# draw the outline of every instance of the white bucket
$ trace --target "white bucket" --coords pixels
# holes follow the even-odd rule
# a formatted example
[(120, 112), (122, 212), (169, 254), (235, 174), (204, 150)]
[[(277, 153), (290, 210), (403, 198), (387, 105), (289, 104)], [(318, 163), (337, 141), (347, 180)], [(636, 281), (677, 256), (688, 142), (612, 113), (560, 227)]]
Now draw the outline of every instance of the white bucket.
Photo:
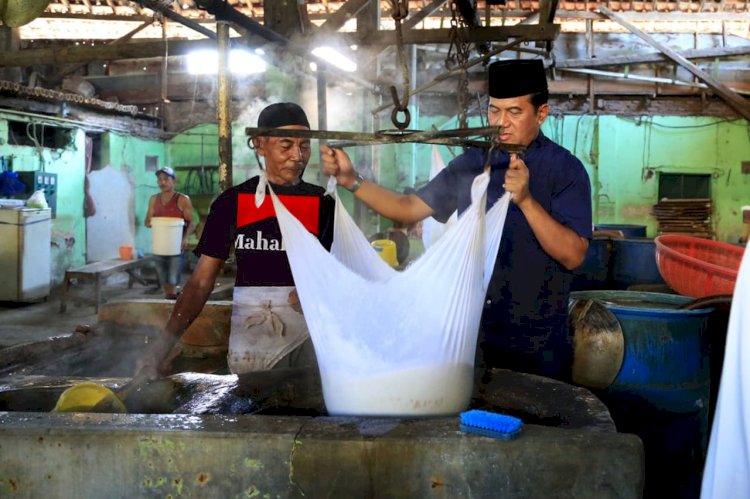
[(179, 255), (181, 252), (181, 246), (183, 231), (184, 220), (182, 218), (170, 217), (155, 217), (151, 219), (152, 233), (152, 253), (155, 255), (166, 255), (164, 256)]

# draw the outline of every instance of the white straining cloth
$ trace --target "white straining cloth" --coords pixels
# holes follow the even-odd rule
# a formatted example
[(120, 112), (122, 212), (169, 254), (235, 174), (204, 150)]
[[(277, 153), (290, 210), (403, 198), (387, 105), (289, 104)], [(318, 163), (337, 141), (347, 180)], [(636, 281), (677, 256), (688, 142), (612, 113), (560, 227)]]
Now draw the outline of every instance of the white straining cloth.
[[(472, 187), (472, 204), (446, 233), (418, 259), (403, 271), (395, 271), (380, 258), (350, 216), (336, 194), (335, 179), (329, 180), (328, 191), (336, 197), (334, 240), (330, 254), (283, 205), (271, 190), (275, 208), (299, 296), (318, 360), (327, 409), (330, 414), (374, 415), (453, 414), (464, 410), (471, 396), (475, 350), (486, 288), (493, 270), (510, 198), (507, 193), (485, 214), (488, 172), (476, 177)], [(261, 179), (255, 202), (262, 202), (266, 182)]]

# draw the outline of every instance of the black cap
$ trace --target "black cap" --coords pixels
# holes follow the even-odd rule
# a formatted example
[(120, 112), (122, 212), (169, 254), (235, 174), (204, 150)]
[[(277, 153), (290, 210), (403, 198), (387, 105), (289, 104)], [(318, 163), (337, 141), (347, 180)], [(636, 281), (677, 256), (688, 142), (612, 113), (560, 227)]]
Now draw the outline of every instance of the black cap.
[(310, 128), (309, 122), (303, 109), (298, 104), (287, 102), (278, 103), (272, 104), (263, 109), (258, 118), (258, 128), (276, 128), (285, 126), (296, 125), (302, 126)]
[(510, 60), (496, 61), (489, 66), (489, 96), (495, 98), (509, 98), (538, 93), (548, 90), (547, 81), (542, 59), (525, 59), (523, 60)]

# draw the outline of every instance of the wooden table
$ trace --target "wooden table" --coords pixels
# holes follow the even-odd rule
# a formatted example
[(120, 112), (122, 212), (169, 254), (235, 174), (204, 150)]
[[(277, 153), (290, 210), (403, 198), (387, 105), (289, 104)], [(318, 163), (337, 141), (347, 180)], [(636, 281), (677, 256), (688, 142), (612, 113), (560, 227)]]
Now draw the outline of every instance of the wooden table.
[[(154, 261), (152, 256), (142, 258), (129, 260), (115, 259), (98, 261), (74, 269), (70, 269), (65, 272), (63, 290), (60, 305), (60, 313), (66, 312), (70, 284), (73, 279), (89, 280), (94, 282), (94, 297), (75, 295), (74, 300), (94, 305), (98, 314), (98, 306), (101, 302), (101, 288), (102, 280), (115, 273), (124, 272), (129, 274), (128, 288), (132, 287), (134, 280), (145, 286), (149, 283), (138, 274), (139, 270), (145, 266), (152, 265)], [(160, 286), (157, 273), (156, 285)]]

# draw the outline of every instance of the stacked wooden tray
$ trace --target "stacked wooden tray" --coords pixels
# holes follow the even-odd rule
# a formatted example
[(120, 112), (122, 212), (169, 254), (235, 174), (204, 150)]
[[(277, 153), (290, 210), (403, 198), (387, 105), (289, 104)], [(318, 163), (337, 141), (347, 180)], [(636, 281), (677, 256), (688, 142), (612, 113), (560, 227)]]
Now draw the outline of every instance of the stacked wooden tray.
[(702, 238), (713, 239), (714, 235), (712, 220), (712, 203), (710, 199), (663, 199), (652, 207), (651, 213), (658, 220), (658, 235), (671, 234), (679, 234)]

